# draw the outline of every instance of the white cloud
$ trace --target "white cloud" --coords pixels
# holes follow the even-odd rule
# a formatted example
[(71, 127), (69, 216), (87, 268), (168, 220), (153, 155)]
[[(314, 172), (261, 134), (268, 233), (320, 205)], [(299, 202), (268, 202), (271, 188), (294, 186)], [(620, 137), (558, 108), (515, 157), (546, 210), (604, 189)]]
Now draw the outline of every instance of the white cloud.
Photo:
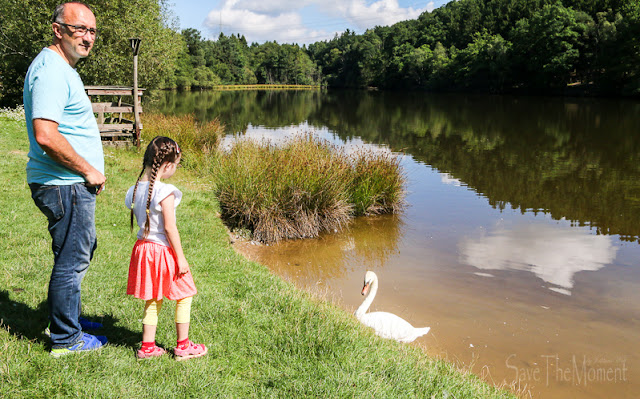
[(391, 25), (397, 22), (416, 18), (425, 11), (432, 11), (434, 7), (434, 2), (429, 2), (426, 7), (415, 9), (411, 7), (404, 8), (400, 6), (397, 0), (382, 0), (369, 4), (364, 0), (354, 0), (346, 1), (335, 0), (326, 2), (324, 4), (338, 11), (340, 15), (348, 20), (360, 29), (364, 29), (371, 28), (375, 26), (384, 26)]
[(460, 246), (463, 259), (466, 263), (482, 270), (521, 270), (531, 272), (546, 282), (554, 285), (550, 289), (570, 296), (574, 281), (573, 276), (579, 271), (596, 271), (615, 260), (617, 248), (613, 246), (610, 236), (592, 235), (586, 230), (566, 226), (537, 223), (529, 223), (509, 228), (498, 226), (491, 234), (461, 241)]
[(310, 43), (321, 40), (325, 40), (329, 36), (326, 32), (309, 29), (303, 25), (302, 17), (299, 13), (294, 11), (275, 13), (270, 10), (263, 12), (261, 7), (257, 10), (236, 8), (236, 1), (231, 1), (223, 9), (210, 11), (206, 19), (204, 25), (208, 27), (214, 38), (221, 30), (227, 34), (243, 34), (249, 43), (275, 40), (279, 43)]
[(243, 9), (252, 11), (258, 13), (272, 15), (276, 15), (303, 8), (317, 2), (314, 0), (283, 0), (275, 1), (253, 0), (227, 0), (222, 3), (222, 9)]
[(305, 33), (306, 29), (302, 25), (300, 15), (295, 13), (285, 13), (274, 16), (254, 12), (244, 9), (239, 10), (235, 9), (229, 9), (220, 11), (212, 11), (207, 18), (205, 25), (214, 31), (223, 23), (222, 30), (231, 33), (243, 34), (249, 42), (257, 41), (261, 38), (269, 38), (268, 41), (275, 40), (281, 42), (288, 37), (294, 37)]
[(226, 34), (234, 33), (244, 35), (248, 42), (262, 42), (275, 40), (280, 43), (296, 43), (301, 44), (332, 39), (334, 35), (347, 29), (363, 31), (368, 28), (390, 25), (402, 20), (415, 19), (423, 12), (433, 10), (434, 2), (429, 2), (424, 8), (401, 7), (397, 0), (381, 0), (370, 3), (364, 0), (349, 0), (345, 1), (335, 0), (289, 0), (271, 1), (249, 0), (225, 0), (215, 9), (209, 12), (204, 24), (209, 30), (210, 37), (215, 38), (221, 29)]

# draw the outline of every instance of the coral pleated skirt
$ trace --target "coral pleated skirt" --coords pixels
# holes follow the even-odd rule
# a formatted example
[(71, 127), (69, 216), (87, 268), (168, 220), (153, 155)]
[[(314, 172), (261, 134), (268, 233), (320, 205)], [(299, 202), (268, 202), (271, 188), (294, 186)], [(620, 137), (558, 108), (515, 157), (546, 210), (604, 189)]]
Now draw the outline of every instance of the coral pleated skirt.
[(176, 256), (171, 247), (148, 241), (138, 240), (135, 244), (132, 252), (129, 270), (127, 289), (127, 294), (145, 300), (153, 299), (160, 300), (164, 297), (171, 300), (177, 300), (193, 296), (197, 291), (190, 271), (182, 275), (178, 274), (178, 268)]

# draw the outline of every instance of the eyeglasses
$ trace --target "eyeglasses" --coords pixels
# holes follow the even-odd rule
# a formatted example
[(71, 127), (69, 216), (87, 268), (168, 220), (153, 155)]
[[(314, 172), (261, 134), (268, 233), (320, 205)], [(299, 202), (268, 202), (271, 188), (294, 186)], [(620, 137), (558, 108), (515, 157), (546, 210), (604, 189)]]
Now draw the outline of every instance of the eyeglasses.
[(86, 35), (88, 31), (90, 33), (89, 34), (95, 38), (98, 34), (98, 30), (94, 28), (88, 28), (85, 26), (79, 25), (75, 25), (63, 23), (57, 23), (60, 25), (62, 25), (68, 28), (73, 28), (72, 32), (75, 36), (82, 37)]

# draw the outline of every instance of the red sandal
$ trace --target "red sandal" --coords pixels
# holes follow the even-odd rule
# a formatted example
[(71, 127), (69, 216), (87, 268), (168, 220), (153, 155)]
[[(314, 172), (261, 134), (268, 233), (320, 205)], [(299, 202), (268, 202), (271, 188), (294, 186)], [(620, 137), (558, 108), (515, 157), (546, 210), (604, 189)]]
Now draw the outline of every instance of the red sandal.
[(175, 357), (177, 361), (181, 361), (199, 357), (206, 355), (208, 351), (207, 347), (203, 344), (195, 344), (190, 341), (187, 347), (183, 349), (175, 348), (174, 353)]
[(137, 358), (140, 359), (146, 359), (155, 357), (159, 357), (165, 354), (166, 350), (157, 346), (154, 346), (151, 350), (145, 351), (147, 350), (139, 349), (137, 352)]

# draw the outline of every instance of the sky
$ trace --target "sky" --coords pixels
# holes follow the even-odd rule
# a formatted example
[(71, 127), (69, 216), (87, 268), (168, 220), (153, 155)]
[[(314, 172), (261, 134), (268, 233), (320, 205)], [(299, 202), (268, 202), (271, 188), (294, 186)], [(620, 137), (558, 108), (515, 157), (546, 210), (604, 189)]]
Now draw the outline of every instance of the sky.
[(194, 28), (202, 33), (203, 38), (215, 40), (222, 31), (225, 35), (236, 34), (244, 35), (248, 43), (256, 42), (261, 44), (267, 41), (276, 41), (281, 44), (287, 43), (308, 44), (320, 41), (329, 40), (348, 29), (359, 34), (370, 28), (392, 25), (397, 22), (416, 18), (426, 11), (430, 12), (451, 0), (259, 0), (168, 0), (174, 16), (178, 18), (180, 29)]

